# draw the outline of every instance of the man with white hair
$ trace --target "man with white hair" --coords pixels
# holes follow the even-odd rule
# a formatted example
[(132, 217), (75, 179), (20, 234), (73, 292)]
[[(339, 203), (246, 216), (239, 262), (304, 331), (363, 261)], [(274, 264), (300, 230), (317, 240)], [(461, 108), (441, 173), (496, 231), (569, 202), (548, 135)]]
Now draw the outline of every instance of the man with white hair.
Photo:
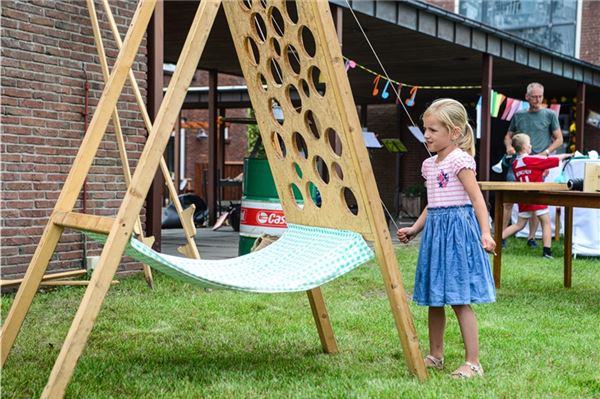
[[(512, 145), (512, 135), (518, 133), (526, 133), (530, 138), (532, 149), (531, 155), (539, 154), (547, 157), (551, 154), (563, 144), (563, 138), (558, 119), (555, 113), (547, 108), (542, 108), (544, 93), (544, 87), (540, 83), (534, 82), (528, 85), (525, 97), (529, 104), (529, 109), (520, 111), (515, 114), (511, 120), (509, 128), (505, 136), (504, 142), (506, 147), (506, 153), (510, 155), (515, 154), (515, 150)], [(535, 240), (535, 234), (538, 224), (536, 218), (530, 219), (528, 245), (533, 248), (538, 246)], [(504, 204), (504, 211), (503, 230), (507, 227), (510, 217), (513, 204)], [(506, 177), (506, 181), (517, 181), (511, 168), (510, 167)]]

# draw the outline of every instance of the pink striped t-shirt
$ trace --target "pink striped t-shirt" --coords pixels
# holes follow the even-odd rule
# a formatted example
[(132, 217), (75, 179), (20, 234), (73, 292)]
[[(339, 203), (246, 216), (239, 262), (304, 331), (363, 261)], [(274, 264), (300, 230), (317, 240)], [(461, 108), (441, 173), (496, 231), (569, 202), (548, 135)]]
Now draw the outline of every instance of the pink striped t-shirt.
[(430, 157), (423, 162), (421, 172), (426, 181), (428, 204), (428, 208), (432, 208), (454, 206), (460, 206), (471, 203), (470, 199), (457, 175), (464, 168), (471, 169), (476, 173), (476, 166), (474, 158), (467, 153), (460, 149), (455, 149), (449, 154), (441, 162), (437, 163), (437, 155)]

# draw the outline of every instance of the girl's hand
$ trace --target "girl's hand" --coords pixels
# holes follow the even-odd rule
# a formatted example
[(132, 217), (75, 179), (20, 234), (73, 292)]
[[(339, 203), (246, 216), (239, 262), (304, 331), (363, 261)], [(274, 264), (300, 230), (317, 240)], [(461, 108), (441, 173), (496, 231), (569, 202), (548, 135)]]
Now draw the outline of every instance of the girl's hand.
[(397, 230), (397, 238), (403, 243), (407, 243), (416, 235), (413, 227), (409, 227), (405, 227)]
[(494, 240), (490, 234), (489, 233), (485, 233), (481, 235), (481, 240), (483, 248), (489, 253), (494, 253), (495, 255), (494, 249), (495, 251), (496, 244)]

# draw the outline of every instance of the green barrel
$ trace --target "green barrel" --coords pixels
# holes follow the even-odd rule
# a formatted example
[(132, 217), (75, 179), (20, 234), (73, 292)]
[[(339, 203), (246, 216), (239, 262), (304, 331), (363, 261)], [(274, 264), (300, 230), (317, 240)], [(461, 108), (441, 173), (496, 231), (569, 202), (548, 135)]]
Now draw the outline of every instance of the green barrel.
[(249, 253), (257, 237), (263, 234), (279, 236), (284, 232), (287, 226), (279, 197), (276, 188), (268, 161), (267, 159), (247, 158), (244, 161), (243, 186), (243, 193), (241, 202), (239, 254), (243, 255)]

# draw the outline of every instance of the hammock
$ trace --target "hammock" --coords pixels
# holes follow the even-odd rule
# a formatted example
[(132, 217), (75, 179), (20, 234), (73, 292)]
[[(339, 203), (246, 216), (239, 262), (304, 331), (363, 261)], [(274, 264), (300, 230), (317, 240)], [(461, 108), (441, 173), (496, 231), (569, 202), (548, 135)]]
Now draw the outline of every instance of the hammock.
[[(279, 239), (262, 250), (235, 258), (222, 260), (212, 260), (192, 259), (162, 254), (155, 251), (134, 238), (128, 243), (125, 254), (161, 272), (184, 281), (209, 288), (268, 293), (306, 291), (324, 284), (354, 269), (373, 258), (374, 254), (360, 234), (350, 231), (299, 225), (288, 224), (288, 228)], [(99, 242), (105, 242), (108, 236), (85, 231), (84, 233)]]

